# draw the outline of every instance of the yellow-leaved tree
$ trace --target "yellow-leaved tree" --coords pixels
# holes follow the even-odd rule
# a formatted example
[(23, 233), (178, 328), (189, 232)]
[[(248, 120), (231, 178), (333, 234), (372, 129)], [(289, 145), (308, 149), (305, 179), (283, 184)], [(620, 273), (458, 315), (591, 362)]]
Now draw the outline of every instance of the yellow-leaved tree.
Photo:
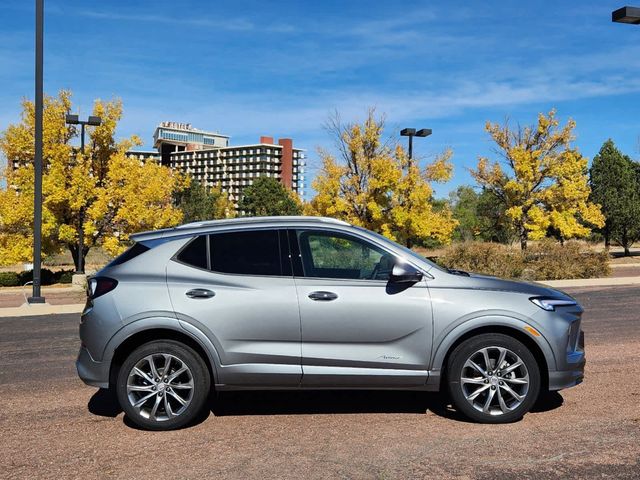
[[(118, 142), (114, 138), (116, 127), (122, 115), (122, 104), (119, 100), (107, 102), (96, 100), (92, 114), (102, 118), (101, 126), (88, 127), (88, 141), (84, 153), (71, 145), (71, 140), (78, 135), (77, 128), (65, 125), (65, 114), (72, 110), (71, 92), (61, 91), (57, 97), (46, 96), (44, 103), (43, 142), (43, 252), (48, 255), (66, 248), (71, 252), (77, 271), (89, 250), (99, 244), (114, 256), (127, 248), (129, 235), (135, 231), (173, 226), (181, 221), (182, 213), (172, 205), (172, 195), (185, 187), (185, 178), (153, 162), (143, 163), (124, 154), (131, 146), (140, 144), (139, 138), (134, 137)], [(4, 175), (4, 185), (0, 192), (0, 263), (9, 264), (31, 260), (33, 240), (33, 182), (34, 106), (32, 102), (24, 100), (21, 121), (8, 127), (0, 137), (0, 147), (8, 162)]]
[(335, 217), (372, 230), (409, 246), (433, 237), (443, 243), (449, 243), (456, 223), (447, 207), (437, 210), (433, 206), (433, 193), (431, 182), (447, 181), (453, 172), (450, 160), (452, 151), (448, 150), (423, 169), (415, 161), (410, 162), (402, 147), (393, 147), (387, 142), (383, 142), (384, 119), (375, 117), (375, 111), (371, 108), (364, 123), (344, 125), (337, 114), (331, 118), (327, 127), (334, 139), (340, 157), (339, 161), (327, 150), (319, 150), (323, 166), (312, 185), (317, 194), (305, 207), (305, 214)]
[(541, 239), (551, 232), (563, 239), (587, 236), (591, 230), (589, 226), (601, 227), (604, 223), (604, 218), (600, 210), (600, 206), (589, 201), (590, 188), (588, 182), (587, 159), (571, 146), (575, 122), (570, 120), (561, 128), (553, 110), (548, 114), (539, 114), (537, 125), (512, 130), (508, 125), (501, 126), (487, 122), (486, 129), (498, 147), (506, 172), (498, 161), (492, 163), (486, 158), (480, 157), (477, 168), (470, 172), (481, 187), (497, 195), (506, 204), (506, 214), (511, 220), (519, 236), (521, 248), (526, 249), (528, 239)]

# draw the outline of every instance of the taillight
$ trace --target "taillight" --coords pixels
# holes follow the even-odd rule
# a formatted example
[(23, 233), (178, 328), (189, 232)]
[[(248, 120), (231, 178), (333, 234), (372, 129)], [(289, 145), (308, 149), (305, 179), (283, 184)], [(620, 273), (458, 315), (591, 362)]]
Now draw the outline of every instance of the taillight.
[(89, 298), (94, 299), (103, 295), (111, 291), (117, 287), (118, 281), (114, 279), (107, 277), (94, 277), (89, 279), (88, 286), (88, 294)]

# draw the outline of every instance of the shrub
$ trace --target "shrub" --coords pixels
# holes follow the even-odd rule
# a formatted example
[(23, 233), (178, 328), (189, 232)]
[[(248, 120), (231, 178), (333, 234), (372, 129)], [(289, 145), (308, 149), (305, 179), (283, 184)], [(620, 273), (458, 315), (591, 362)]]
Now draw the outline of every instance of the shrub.
[(563, 245), (552, 240), (546, 240), (530, 244), (527, 251), (523, 252), (518, 248), (491, 243), (467, 242), (451, 245), (437, 261), (446, 267), (507, 278), (515, 278), (529, 280), (547, 280), (603, 277), (610, 274), (609, 258), (607, 252), (596, 252), (579, 242), (568, 241)]
[[(49, 285), (53, 284), (55, 280), (54, 272), (48, 269), (44, 268), (41, 271), (41, 285)], [(29, 270), (27, 271), (23, 271), (18, 274), (19, 281), (19, 285), (24, 285), (25, 283), (33, 281), (33, 270)]]
[(9, 287), (16, 286), (20, 285), (19, 280), (19, 274), (15, 272), (0, 272), (0, 287)]
[(72, 277), (75, 271), (71, 270), (61, 270), (57, 272), (55, 272), (55, 283), (70, 284), (72, 281)]
[[(21, 286), (33, 280), (33, 270), (17, 272), (0, 272), (0, 287), (4, 287)], [(72, 282), (73, 270), (61, 270), (54, 272), (45, 268), (41, 270), (41, 285), (51, 285), (55, 283), (60, 283), (67, 284)]]
[(438, 258), (438, 262), (447, 267), (467, 271), (489, 275), (499, 276), (507, 278), (521, 278), (525, 267), (522, 256), (516, 251), (506, 246), (494, 243), (475, 242), (470, 241), (461, 243), (454, 244), (448, 248), (442, 256)]
[(526, 278), (534, 280), (573, 279), (600, 277), (610, 275), (609, 257), (606, 251), (593, 251), (581, 242), (569, 241), (562, 245), (557, 242), (548, 239), (537, 243), (532, 244), (524, 255), (527, 266)]

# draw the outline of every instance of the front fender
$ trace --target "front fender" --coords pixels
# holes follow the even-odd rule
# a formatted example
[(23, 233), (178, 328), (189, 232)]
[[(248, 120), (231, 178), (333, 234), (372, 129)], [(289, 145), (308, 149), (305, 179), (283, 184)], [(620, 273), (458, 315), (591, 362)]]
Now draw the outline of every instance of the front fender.
[[(550, 370), (556, 370), (556, 360), (552, 349), (543, 332), (538, 326), (514, 317), (512, 316), (491, 314), (473, 317), (459, 324), (449, 331), (439, 343), (434, 350), (431, 363), (432, 366), (431, 371), (438, 372), (442, 369), (444, 361), (449, 350), (459, 338), (475, 329), (496, 326), (513, 329), (525, 334), (539, 347), (543, 354)], [(523, 328), (527, 326), (532, 327), (541, 333), (541, 337), (536, 337)]]

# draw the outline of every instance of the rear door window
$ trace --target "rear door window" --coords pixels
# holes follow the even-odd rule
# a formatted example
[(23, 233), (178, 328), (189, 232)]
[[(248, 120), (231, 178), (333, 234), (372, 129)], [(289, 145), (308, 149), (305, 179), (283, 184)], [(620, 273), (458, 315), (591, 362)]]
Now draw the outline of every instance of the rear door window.
[(281, 253), (281, 246), (286, 243), (280, 242), (278, 230), (254, 230), (211, 234), (209, 240), (211, 270), (222, 273), (248, 275), (282, 276), (291, 272), (283, 272), (283, 258), (288, 259), (288, 255)]
[(141, 243), (136, 243), (128, 249), (123, 253), (110, 262), (107, 266), (110, 267), (122, 264), (128, 261), (149, 250), (151, 248)]
[(190, 241), (178, 254), (175, 258), (181, 263), (198, 268), (206, 269), (208, 268), (207, 261), (207, 235), (201, 235)]

